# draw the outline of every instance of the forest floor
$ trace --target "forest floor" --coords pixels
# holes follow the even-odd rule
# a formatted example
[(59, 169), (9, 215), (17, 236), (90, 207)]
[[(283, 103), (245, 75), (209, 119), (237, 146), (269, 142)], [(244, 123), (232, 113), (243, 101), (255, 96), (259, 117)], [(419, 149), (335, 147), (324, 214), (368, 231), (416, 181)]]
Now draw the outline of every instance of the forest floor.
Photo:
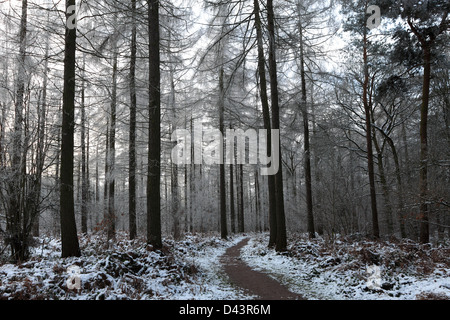
[[(419, 244), (408, 240), (396, 241), (373, 241), (360, 237), (338, 237), (332, 241), (320, 238), (309, 240), (305, 235), (290, 235), (288, 252), (278, 253), (267, 247), (268, 234), (250, 234), (236, 235), (222, 241), (217, 235), (187, 235), (181, 240), (165, 239), (163, 250), (155, 250), (142, 239), (131, 241), (126, 238), (126, 234), (118, 234), (115, 242), (108, 242), (103, 235), (80, 236), (81, 257), (61, 259), (60, 240), (50, 237), (36, 238), (29, 261), (19, 264), (9, 264), (0, 256), (0, 300), (17, 299), (35, 300), (50, 299), (69, 299), (92, 300), (96, 299), (199, 300), (307, 299), (335, 300), (438, 299), (450, 299), (450, 246), (433, 247)], [(68, 289), (69, 272), (75, 265), (78, 276), (80, 289)], [(368, 267), (378, 266), (378, 274), (368, 273)], [(371, 286), (369, 281), (375, 275), (379, 276)]]

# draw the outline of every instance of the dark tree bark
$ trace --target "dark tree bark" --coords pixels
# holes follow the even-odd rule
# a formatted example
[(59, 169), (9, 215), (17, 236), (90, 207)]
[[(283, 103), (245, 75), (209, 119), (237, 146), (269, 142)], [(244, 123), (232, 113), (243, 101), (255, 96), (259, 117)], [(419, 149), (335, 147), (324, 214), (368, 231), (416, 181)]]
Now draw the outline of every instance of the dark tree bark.
[(238, 163), (237, 167), (239, 171), (239, 196), (240, 202), (239, 200), (238, 220), (238, 232), (242, 233), (245, 232), (245, 228), (244, 207), (244, 190), (243, 184), (244, 186), (243, 179), (243, 165)]
[[(192, 232), (194, 231), (194, 208), (193, 204), (195, 203), (196, 199), (196, 194), (197, 190), (196, 185), (196, 174), (195, 172), (196, 166), (193, 162), (188, 166), (190, 167), (189, 174), (189, 192), (190, 196), (188, 221), (189, 231)], [(191, 155), (191, 159), (194, 159), (194, 155), (195, 153), (193, 140), (191, 140), (191, 151), (190, 149)], [(191, 112), (190, 122), (189, 129), (190, 127), (190, 132), (193, 132), (193, 126), (194, 128), (192, 114)], [(192, 139), (194, 138), (192, 136), (191, 139)]]
[[(220, 147), (220, 175), (219, 179), (220, 205), (220, 224), (221, 238), (226, 239), (228, 235), (227, 227), (226, 206), (226, 189), (224, 155), (224, 147), (222, 144)], [(220, 132), (224, 133), (224, 101), (225, 97), (224, 82), (224, 70), (221, 66), (219, 73), (219, 128)]]
[(129, 139), (129, 184), (128, 188), (129, 192), (129, 234), (130, 240), (134, 240), (137, 234), (136, 213), (136, 110), (137, 106), (136, 85), (136, 65), (137, 43), (136, 11), (136, 0), (132, 0), (132, 18), (133, 20), (131, 41), (130, 72), (129, 76), (130, 94), (130, 116)]
[(432, 56), (432, 52), (437, 43), (436, 39), (449, 30), (450, 26), (450, 22), (448, 18), (450, 12), (448, 2), (443, 0), (435, 0), (423, 3), (419, 2), (393, 1), (388, 2), (389, 9), (394, 9), (392, 18), (396, 19), (399, 16), (405, 19), (411, 31), (417, 39), (422, 51), (423, 74), (422, 85), (422, 100), (420, 108), (420, 158), (419, 181), (419, 200), (420, 242), (425, 243), (430, 242), (429, 221), (429, 210), (430, 196), (428, 188), (428, 168), (429, 162), (428, 155), (428, 118), (430, 94), (431, 77), (432, 77), (431, 67), (434, 62)]
[[(55, 193), (55, 201), (57, 202), (54, 207), (52, 211), (53, 220), (54, 234), (59, 235), (61, 234), (60, 225), (61, 225), (60, 220), (60, 214), (59, 201), (56, 201), (60, 196), (60, 161), (61, 149), (62, 131), (62, 127), (58, 127), (56, 135), (56, 143), (57, 149), (56, 147), (55, 164), (55, 173), (54, 177), (55, 189), (54, 187)], [(61, 103), (58, 107), (58, 112), (60, 116), (58, 118), (62, 117), (61, 113), (62, 106)]]
[(84, 77), (85, 61), (85, 57), (83, 57), (83, 75), (81, 93), (81, 154), (81, 177), (82, 181), (81, 201), (81, 233), (87, 233), (87, 210), (88, 194), (87, 173), (86, 141), (86, 125), (85, 90), (85, 81)]
[[(262, 107), (264, 127), (267, 132), (267, 154), (271, 156), (272, 144), (270, 130), (272, 129), (268, 99), (265, 65), (264, 47), (261, 22), (260, 17), (260, 8), (258, 0), (254, 0), (254, 4), (255, 26), (257, 39), (258, 55), (258, 71), (260, 94), (260, 98)], [(277, 236), (276, 200), (275, 193), (275, 176), (269, 174), (268, 179), (269, 213), (269, 227), (270, 233), (268, 246), (272, 248), (275, 244)]]
[(232, 163), (230, 166), (230, 173), (229, 171), (230, 177), (230, 215), (231, 231), (232, 233), (236, 233), (236, 217), (235, 204), (234, 185), (234, 176), (233, 169), (234, 165)]
[(420, 231), (420, 243), (428, 243), (430, 239), (429, 234), (429, 225), (428, 196), (428, 135), (427, 131), (428, 123), (428, 114), (430, 90), (431, 68), (431, 46), (427, 44), (422, 45), (424, 69), (422, 89), (422, 102), (420, 112), (421, 119), (420, 122), (420, 168), (419, 181), (420, 203), (420, 216), (421, 220)]
[(161, 115), (160, 100), (160, 45), (159, 22), (159, 0), (148, 0), (148, 21), (149, 43), (149, 124), (148, 161), (147, 196), (147, 242), (157, 249), (162, 248), (161, 227), (161, 221), (160, 212), (161, 208), (160, 187), (160, 183), (161, 169), (160, 165), (161, 159), (161, 136), (160, 119)]
[(105, 155), (104, 164), (105, 162), (104, 170), (105, 174), (103, 196), (103, 224), (106, 224), (108, 220), (108, 204), (109, 176), (110, 171), (109, 166), (109, 151), (110, 153), (109, 147), (110, 121), (109, 116), (107, 119), (105, 137)]
[[(305, 157), (304, 161), (305, 179), (306, 194), (307, 212), (308, 233), (310, 238), (315, 238), (314, 218), (313, 211), (312, 186), (311, 163), (310, 138), (309, 125), (308, 115), (307, 98), (306, 86), (305, 65), (304, 57), (303, 34), (303, 29), (300, 22), (299, 23), (300, 51), (300, 61), (301, 83), (301, 93), (302, 91), (301, 105), (300, 107), (303, 119), (304, 133), (304, 147)], [(294, 188), (295, 191), (295, 185)]]
[(107, 226), (107, 235), (108, 239), (115, 239), (116, 225), (115, 200), (115, 181), (116, 177), (115, 162), (115, 146), (116, 124), (117, 91), (117, 71), (118, 57), (117, 48), (114, 44), (113, 52), (112, 89), (111, 94), (110, 117), (109, 133), (108, 156), (108, 203)]
[[(75, 71), (76, 51), (76, 28), (72, 28), (66, 27), (65, 36), (64, 80), (63, 97), (63, 110), (61, 146), (61, 163), (60, 172), (61, 176), (60, 203), (60, 212), (62, 251), (62, 257), (77, 256), (81, 256), (77, 235), (76, 224), (74, 210), (74, 182), (73, 178), (74, 166), (73, 162), (74, 154), (74, 120), (75, 98), (75, 79), (76, 75)], [(75, 0), (66, 0), (66, 21), (69, 21), (71, 14), (68, 10), (68, 8), (75, 5)]]
[(367, 28), (364, 28), (363, 39), (363, 55), (364, 71), (363, 94), (363, 102), (365, 114), (366, 143), (367, 150), (369, 183), (370, 187), (371, 210), (372, 212), (372, 232), (374, 237), (379, 238), (378, 212), (377, 208), (376, 197), (375, 178), (373, 154), (372, 139), (371, 106), (368, 97), (369, 78), (368, 59), (368, 52), (367, 54), (368, 47), (367, 32)]
[[(272, 130), (280, 130), (280, 123), (279, 100), (278, 87), (277, 66), (275, 50), (276, 50), (275, 39), (275, 20), (272, 0), (267, 0), (267, 15), (269, 39), (269, 70), (271, 94), (272, 112)], [(279, 252), (286, 251), (287, 245), (287, 241), (285, 219), (284, 199), (283, 182), (281, 151), (279, 153), (279, 159), (278, 159), (280, 166), (279, 170), (275, 176), (276, 209), (277, 232), (276, 243), (276, 250)], [(279, 141), (279, 146), (281, 147), (281, 141)]]
[(262, 231), (261, 222), (262, 217), (261, 213), (260, 198), (260, 190), (259, 183), (258, 172), (255, 168), (254, 178), (255, 188), (255, 207), (256, 225), (256, 229), (257, 233)]
[[(180, 239), (182, 233), (181, 222), (180, 199), (179, 184), (179, 180), (178, 173), (179, 175), (178, 165), (172, 161), (170, 162), (171, 170), (171, 215), (173, 219), (173, 235), (175, 240)], [(171, 129), (170, 132), (176, 132), (178, 125), (179, 119), (177, 114), (176, 101), (175, 69), (175, 63), (176, 63), (173, 59), (172, 54), (169, 54), (169, 74), (170, 90), (168, 106), (172, 113)], [(172, 47), (172, 30), (169, 30), (167, 37), (168, 47)], [(173, 8), (169, 9), (171, 15), (173, 15)], [(174, 148), (177, 143), (176, 140), (173, 144)]]
[[(230, 164), (229, 168), (230, 182), (230, 213), (231, 231), (232, 233), (236, 233), (236, 225), (235, 208), (234, 201), (235, 203), (234, 196), (234, 180), (233, 169), (234, 165)], [(230, 128), (231, 130), (231, 126), (230, 124)]]

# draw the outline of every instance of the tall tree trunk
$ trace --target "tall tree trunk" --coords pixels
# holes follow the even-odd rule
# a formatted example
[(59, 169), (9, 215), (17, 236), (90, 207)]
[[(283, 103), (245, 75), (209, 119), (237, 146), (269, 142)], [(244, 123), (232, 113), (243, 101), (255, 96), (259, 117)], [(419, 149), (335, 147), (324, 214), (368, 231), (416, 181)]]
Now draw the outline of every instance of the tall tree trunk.
[(130, 116), (129, 139), (129, 183), (128, 187), (129, 195), (129, 234), (130, 240), (134, 240), (137, 234), (136, 213), (136, 117), (137, 113), (136, 78), (137, 31), (136, 20), (136, 0), (131, 0), (132, 8), (132, 30), (131, 41), (130, 72), (129, 76), (130, 96)]
[[(425, 243), (429, 243), (428, 203), (427, 205), (428, 181), (427, 182), (428, 161), (428, 144), (427, 133), (428, 111), (430, 85), (431, 71), (431, 52), (432, 44), (437, 34), (431, 34), (424, 36), (414, 25), (408, 17), (407, 21), (411, 30), (419, 40), (423, 53), (423, 65), (424, 71), (422, 83), (422, 101), (420, 111), (420, 158), (419, 181), (419, 199), (420, 203), (419, 208), (419, 216), (420, 222), (419, 232), (420, 242)], [(446, 19), (448, 13), (447, 11), (443, 19)], [(430, 40), (426, 40), (429, 35)], [(440, 26), (442, 26), (443, 20)]]
[(245, 228), (244, 207), (244, 193), (243, 172), (243, 166), (242, 164), (238, 164), (239, 176), (239, 191), (240, 195), (239, 197), (240, 201), (239, 204), (238, 225), (238, 231), (241, 233), (245, 232)]
[(1, 116), (0, 125), (0, 167), (4, 166), (6, 162), (6, 157), (4, 145), (5, 130), (6, 120), (6, 105), (1, 103), (0, 102), (1, 113), (0, 118)]
[[(54, 180), (55, 186), (54, 190), (55, 194), (55, 202), (60, 196), (60, 159), (61, 151), (62, 129), (61, 125), (57, 128), (56, 139), (55, 171)], [(52, 211), (53, 216), (53, 220), (54, 234), (59, 235), (61, 234), (60, 225), (61, 225), (60, 220), (60, 213), (59, 202), (58, 200)], [(62, 105), (58, 105), (58, 122), (62, 124), (62, 115), (61, 113)]]
[(309, 128), (308, 114), (307, 99), (306, 84), (305, 67), (304, 55), (303, 34), (303, 29), (300, 21), (298, 24), (300, 40), (300, 62), (301, 82), (302, 99), (300, 108), (302, 113), (303, 120), (304, 134), (304, 147), (305, 157), (304, 161), (305, 179), (307, 209), (308, 234), (310, 238), (315, 238), (314, 220), (313, 211), (312, 186), (311, 165), (310, 139)]
[(11, 170), (11, 174), (8, 181), (8, 205), (6, 218), (7, 222), (6, 228), (8, 233), (9, 241), (11, 248), (11, 256), (14, 261), (19, 261), (24, 260), (27, 254), (25, 245), (23, 233), (21, 229), (22, 219), (21, 197), (24, 176), (22, 174), (23, 161), (22, 156), (22, 150), (25, 146), (22, 142), (23, 134), (24, 120), (23, 116), (26, 74), (26, 70), (25, 66), (26, 58), (27, 22), (27, 14), (28, 4), (27, 0), (22, 0), (22, 12), (20, 26), (19, 39), (18, 76), (16, 85), (17, 87), (14, 106), (15, 107), (13, 136), (12, 141)]
[(187, 163), (184, 167), (184, 228), (185, 232), (189, 232), (189, 211), (188, 213), (189, 207), (189, 201), (190, 195), (188, 191), (188, 167)]
[[(85, 180), (86, 184), (85, 189), (86, 194), (85, 196), (87, 204), (88, 206), (91, 202), (91, 195), (90, 174), (90, 165), (89, 167), (90, 161), (90, 137), (89, 122), (89, 118), (87, 118), (86, 121), (86, 129), (85, 127), (86, 133), (85, 131), (86, 137), (86, 169), (85, 176), (86, 174)], [(85, 223), (91, 222), (91, 230), (92, 228), (92, 216), (91, 218), (89, 214), (87, 214), (87, 222)]]
[(255, 231), (260, 232), (262, 231), (261, 223), (261, 219), (263, 219), (260, 207), (261, 207), (260, 202), (260, 190), (259, 183), (258, 172), (255, 168), (254, 178), (255, 188), (255, 207), (256, 223), (257, 227)]
[[(235, 153), (235, 158), (234, 160), (236, 164), (235, 176), (236, 180), (236, 187), (237, 207), (237, 217), (236, 215), (237, 221), (237, 233), (241, 232), (242, 228), (241, 223), (241, 218), (242, 210), (241, 212), (242, 207), (241, 205), (243, 202), (241, 190), (241, 186), (240, 171), (240, 166), (238, 163), (237, 157), (237, 153), (236, 151)], [(236, 148), (235, 146), (235, 152)]]
[[(173, 235), (176, 240), (181, 237), (181, 223), (182, 219), (181, 215), (180, 204), (178, 174), (178, 165), (172, 161), (170, 162), (171, 174), (171, 215), (173, 218)], [(173, 56), (170, 52), (168, 58), (170, 90), (168, 106), (172, 113), (171, 128), (170, 132), (175, 133), (178, 128), (179, 118), (177, 113), (176, 104), (175, 70), (175, 62)], [(172, 47), (172, 30), (169, 28), (167, 38), (168, 47)], [(169, 8), (170, 15), (174, 17), (173, 8)], [(178, 142), (174, 140), (173, 146), (174, 148)]]
[(426, 27), (425, 35), (418, 30), (408, 17), (407, 22), (411, 30), (419, 40), (423, 53), (423, 66), (424, 68), (422, 90), (422, 101), (420, 113), (421, 114), (420, 123), (420, 162), (419, 185), (420, 207), (420, 217), (421, 221), (420, 228), (420, 241), (423, 243), (428, 243), (430, 239), (429, 232), (429, 223), (428, 192), (428, 144), (427, 129), (430, 92), (431, 68), (431, 51), (436, 40), (439, 35), (445, 32), (450, 28), (447, 19), (449, 12), (447, 7), (447, 10), (443, 10), (443, 14), (439, 26), (433, 30), (434, 32), (430, 33)]
[[(226, 205), (226, 190), (224, 154), (224, 147), (221, 143), (220, 148), (220, 169), (219, 185), (220, 199), (220, 224), (221, 238), (226, 240), (228, 233), (227, 228)], [(223, 133), (224, 131), (224, 101), (225, 97), (224, 80), (224, 70), (222, 65), (219, 72), (219, 131)]]
[(367, 28), (364, 27), (363, 42), (363, 57), (364, 71), (363, 94), (363, 102), (365, 113), (366, 144), (367, 148), (368, 170), (370, 189), (371, 208), (372, 214), (372, 232), (374, 237), (379, 238), (380, 234), (379, 235), (378, 215), (376, 199), (375, 177), (374, 168), (372, 141), (371, 107), (368, 97), (369, 75), (367, 49), (368, 51)]
[(157, 249), (162, 248), (161, 227), (161, 220), (160, 213), (161, 207), (160, 188), (161, 166), (160, 168), (161, 156), (161, 136), (160, 119), (161, 115), (160, 102), (160, 46), (159, 23), (159, 0), (148, 0), (148, 21), (149, 43), (149, 131), (148, 154), (148, 168), (147, 191), (147, 242)]
[[(31, 214), (34, 210), (30, 208), (34, 206), (34, 198), (32, 195), (32, 191), (35, 180), (33, 176), (32, 168), (27, 167), (27, 164), (33, 161), (34, 148), (30, 146), (31, 142), (30, 121), (30, 102), (24, 105), (25, 116), (24, 121), (23, 134), (24, 138), (22, 144), (21, 172), (20, 177), (21, 181), (19, 197), (20, 201), (20, 210), (19, 210), (21, 222), (21, 226), (19, 228), (20, 242), (20, 251), (23, 256), (21, 256), (21, 260), (27, 259), (28, 255), (28, 246), (31, 224)], [(28, 96), (24, 98), (24, 102), (30, 98), (30, 91), (26, 90)], [(32, 151), (29, 157), (28, 155), (28, 151)]]
[[(322, 199), (322, 188), (320, 187), (322, 178), (321, 179), (322, 174), (321, 169), (319, 164), (320, 160), (318, 148), (316, 148), (313, 159), (314, 169), (314, 182), (317, 187), (316, 187), (315, 191), (316, 199)], [(311, 88), (311, 96), (310, 94), (311, 102), (311, 112), (310, 112), (312, 120), (312, 135), (311, 140), (318, 142), (318, 127), (315, 114), (314, 89), (314, 79), (312, 79)], [(322, 214), (322, 204), (318, 200), (315, 205), (315, 229), (319, 235), (323, 235), (323, 230), (324, 226)], [(354, 173), (352, 170), (350, 177), (352, 187), (354, 184)], [(353, 217), (356, 217), (354, 205), (352, 205), (351, 209)], [(350, 158), (353, 157), (353, 153), (350, 153)], [(354, 219), (354, 223), (356, 224), (357, 219)], [(354, 230), (358, 230), (355, 227)]]
[[(232, 233), (236, 233), (236, 225), (235, 208), (234, 201), (235, 203), (234, 196), (234, 178), (233, 169), (234, 165), (230, 164), (229, 168), (230, 182), (230, 188), (229, 186), (230, 192), (230, 215), (231, 231)], [(230, 130), (231, 128), (231, 123), (230, 125)]]
[[(75, 85), (75, 80), (76, 74), (75, 70), (76, 48), (76, 28), (69, 28), (67, 24), (65, 34), (65, 48), (64, 71), (63, 106), (61, 157), (61, 167), (60, 212), (62, 251), (62, 257), (77, 256), (81, 256), (77, 235), (74, 207), (74, 185), (73, 180), (74, 166), (73, 162), (74, 154), (74, 133)], [(75, 5), (75, 0), (66, 0), (66, 21), (68, 22), (71, 17), (71, 13), (68, 9)]]
[(81, 177), (82, 181), (81, 201), (81, 233), (87, 233), (87, 209), (88, 195), (86, 169), (87, 165), (86, 154), (86, 125), (85, 90), (85, 56), (83, 56), (83, 68), (82, 77), (81, 100), (81, 154)]
[[(279, 101), (277, 69), (275, 35), (275, 19), (274, 15), (273, 2), (272, 0), (267, 0), (267, 15), (269, 39), (269, 69), (271, 93), (272, 113), (272, 130), (280, 130), (280, 122)], [(284, 199), (282, 164), (282, 158), (281, 151), (280, 149), (278, 163), (281, 165), (275, 177), (276, 209), (277, 232), (276, 249), (279, 252), (286, 251), (287, 247), (287, 242), (285, 218)], [(277, 144), (281, 147), (281, 141)]]
[(422, 45), (423, 53), (424, 67), (422, 97), (422, 103), (420, 113), (421, 117), (420, 122), (420, 167), (419, 182), (420, 204), (420, 243), (427, 243), (430, 241), (429, 230), (429, 225), (428, 196), (428, 141), (427, 134), (428, 112), (430, 88), (431, 70), (431, 45)]
[(109, 183), (108, 192), (108, 208), (107, 231), (107, 235), (108, 239), (115, 239), (116, 225), (115, 200), (115, 182), (116, 178), (115, 159), (115, 146), (116, 124), (117, 91), (117, 79), (118, 57), (117, 48), (114, 44), (113, 48), (114, 52), (113, 53), (112, 88), (111, 94), (110, 117), (108, 155), (108, 185)]
[[(196, 194), (197, 190), (196, 185), (196, 176), (195, 171), (196, 167), (195, 163), (192, 162), (190, 165), (190, 176), (189, 181), (190, 179), (189, 192), (190, 196), (189, 211), (189, 228), (190, 232), (194, 232), (194, 209), (193, 205), (196, 201)], [(191, 159), (194, 159), (194, 154), (195, 154), (193, 141), (191, 141)], [(191, 112), (190, 125), (190, 132), (193, 132), (193, 119), (192, 114)]]
[(109, 142), (110, 128), (110, 117), (107, 117), (106, 129), (105, 138), (105, 162), (104, 170), (105, 174), (104, 179), (103, 202), (103, 222), (105, 225), (105, 227), (107, 227), (108, 217), (108, 204), (109, 176), (110, 172), (109, 165), (109, 146), (110, 140)]
[[(173, 218), (173, 233), (174, 239), (178, 240), (181, 236), (180, 219), (179, 200), (178, 177), (178, 169), (177, 165), (172, 160), (171, 163), (171, 214)], [(171, 132), (174, 132), (176, 130), (176, 126), (172, 128)]]
[[(260, 94), (263, 116), (264, 128), (268, 132), (267, 136), (266, 147), (268, 156), (272, 154), (272, 144), (270, 131), (272, 128), (270, 116), (270, 112), (268, 100), (267, 87), (265, 66), (264, 45), (262, 30), (262, 26), (260, 18), (260, 8), (258, 0), (254, 0), (254, 4), (255, 26), (257, 39), (258, 55), (258, 71)], [(269, 247), (273, 247), (276, 243), (277, 233), (276, 201), (275, 186), (275, 175), (269, 175), (268, 178), (269, 214), (269, 228), (270, 232), (269, 237)]]

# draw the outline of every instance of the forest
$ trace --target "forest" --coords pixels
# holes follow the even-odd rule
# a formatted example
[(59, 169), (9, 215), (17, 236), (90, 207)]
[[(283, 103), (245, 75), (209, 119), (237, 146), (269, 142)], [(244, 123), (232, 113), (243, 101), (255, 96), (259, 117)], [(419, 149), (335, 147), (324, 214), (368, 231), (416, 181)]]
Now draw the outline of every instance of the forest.
[[(140, 275), (148, 258), (155, 258), (156, 264), (179, 280), (198, 273), (199, 265), (171, 265), (195, 244), (219, 260), (218, 250), (236, 244), (243, 235), (252, 235), (254, 250), (277, 256), (311, 254), (298, 240), (328, 248), (317, 251), (337, 253), (328, 246), (330, 242), (347, 244), (360, 241), (407, 244), (425, 250), (443, 274), (450, 274), (450, 16), (450, 2), (443, 0), (202, 0), (89, 0), (2, 0), (0, 6), (0, 273), (9, 274), (1, 266), (26, 265), (44, 257), (75, 259), (80, 266), (87, 267), (77, 259), (107, 250), (123, 268), (113, 271), (121, 275), (125, 269)], [(62, 288), (66, 262), (49, 267)], [(113, 282), (105, 272), (94, 275), (97, 289), (107, 287)], [(157, 289), (138, 293), (122, 292), (129, 298), (155, 297)], [(343, 263), (340, 259), (317, 264), (330, 268)], [(0, 297), (13, 283), (0, 280)], [(162, 256), (153, 257), (140, 246), (150, 247)], [(362, 254), (366, 263), (384, 260)], [(32, 289), (25, 287), (20, 298), (43, 298), (24, 294)], [(399, 266), (418, 257), (406, 254)], [(138, 249), (139, 259), (125, 252)], [(443, 285), (450, 298), (450, 283)], [(243, 298), (224, 294), (225, 298)], [(165, 252), (172, 246), (176, 252)]]

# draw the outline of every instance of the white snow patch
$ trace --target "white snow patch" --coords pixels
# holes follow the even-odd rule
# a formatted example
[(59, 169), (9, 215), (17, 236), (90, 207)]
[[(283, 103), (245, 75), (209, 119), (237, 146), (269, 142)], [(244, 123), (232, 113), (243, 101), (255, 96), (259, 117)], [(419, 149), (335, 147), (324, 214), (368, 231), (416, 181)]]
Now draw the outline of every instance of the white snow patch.
[[(192, 299), (217, 300), (247, 299), (249, 297), (231, 285), (220, 266), (219, 259), (226, 249), (240, 241), (238, 236), (225, 241), (214, 235), (186, 235), (183, 240), (175, 241), (168, 239), (164, 240), (164, 250), (156, 251), (148, 247), (143, 239), (132, 241), (127, 240), (125, 235), (118, 235), (117, 242), (109, 243), (101, 236), (91, 235), (79, 237), (82, 256), (62, 259), (59, 240), (48, 237), (38, 238), (39, 245), (31, 249), (31, 259), (20, 265), (6, 264), (0, 265), (0, 299), (60, 299), (83, 300), (103, 299), (108, 300), (128, 299), (159, 300), (188, 300)], [(68, 268), (75, 265), (79, 267), (81, 286), (80, 290), (68, 290), (67, 281), (69, 277)]]
[[(426, 274), (411, 271), (412, 267), (408, 267), (403, 269), (385, 266), (389, 259), (388, 253), (399, 254), (399, 249), (392, 245), (380, 246), (376, 255), (384, 264), (380, 265), (381, 271), (381, 283), (386, 284), (386, 289), (370, 290), (367, 286), (368, 275), (366, 271), (368, 264), (358, 260), (350, 253), (354, 252), (359, 254), (363, 250), (371, 250), (378, 245), (374, 244), (368, 249), (364, 247), (369, 245), (365, 243), (348, 243), (338, 240), (334, 243), (337, 248), (333, 253), (324, 251), (324, 240), (312, 241), (305, 239), (295, 241), (290, 248), (290, 254), (277, 253), (272, 249), (267, 248), (268, 240), (268, 235), (255, 235), (241, 251), (242, 258), (250, 266), (256, 270), (268, 273), (274, 278), (287, 286), (291, 291), (303, 295), (306, 299), (335, 300), (379, 300), (398, 299), (411, 300), (423, 298), (430, 294), (430, 298), (450, 298), (450, 268), (446, 265), (436, 264), (434, 272)], [(410, 259), (416, 259), (419, 264), (419, 258), (411, 255)], [(304, 249), (304, 253), (299, 252), (297, 248)], [(415, 266), (415, 261), (410, 261), (411, 266)]]

